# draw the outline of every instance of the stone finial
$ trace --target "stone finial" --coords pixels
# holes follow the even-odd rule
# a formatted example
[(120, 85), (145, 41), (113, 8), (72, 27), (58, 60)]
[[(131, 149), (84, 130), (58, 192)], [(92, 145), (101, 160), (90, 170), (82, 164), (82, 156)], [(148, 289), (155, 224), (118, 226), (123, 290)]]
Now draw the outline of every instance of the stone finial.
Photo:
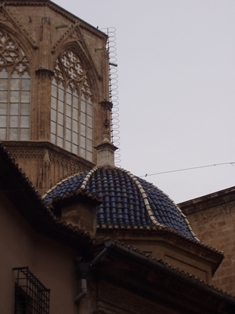
[(97, 151), (97, 166), (109, 166), (114, 167), (114, 153), (116, 149), (119, 149), (111, 143), (107, 135), (105, 133), (103, 141), (98, 145), (95, 147)]
[(109, 100), (105, 100), (101, 102), (100, 103), (100, 104), (105, 112), (105, 116), (103, 134), (103, 141), (95, 147), (97, 151), (97, 166), (109, 166), (114, 167), (114, 153), (118, 148), (111, 143), (110, 140), (111, 125), (110, 120), (111, 111), (113, 106), (112, 102), (108, 101)]
[(111, 124), (110, 119), (111, 111), (113, 106), (112, 102), (105, 100), (101, 102), (100, 103), (100, 104), (105, 112), (106, 117), (105, 118), (104, 123), (103, 121), (104, 130), (105, 132), (109, 132), (110, 133), (111, 129), (110, 131)]

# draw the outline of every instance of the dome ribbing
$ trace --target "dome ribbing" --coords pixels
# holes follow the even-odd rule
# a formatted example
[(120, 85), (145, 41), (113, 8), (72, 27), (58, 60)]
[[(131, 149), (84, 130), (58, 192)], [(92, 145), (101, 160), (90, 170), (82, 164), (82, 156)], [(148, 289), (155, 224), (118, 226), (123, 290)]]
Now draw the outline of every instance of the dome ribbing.
[(187, 220), (181, 211), (173, 201), (165, 194), (151, 183), (139, 178), (124, 170), (116, 167), (95, 167), (89, 172), (77, 174), (59, 183), (44, 196), (45, 203), (53, 208), (53, 201), (58, 201), (76, 194), (78, 190), (83, 191), (96, 197), (103, 201), (97, 208), (97, 228), (134, 229), (150, 229), (156, 226), (163, 226), (188, 238), (195, 239), (194, 235)]

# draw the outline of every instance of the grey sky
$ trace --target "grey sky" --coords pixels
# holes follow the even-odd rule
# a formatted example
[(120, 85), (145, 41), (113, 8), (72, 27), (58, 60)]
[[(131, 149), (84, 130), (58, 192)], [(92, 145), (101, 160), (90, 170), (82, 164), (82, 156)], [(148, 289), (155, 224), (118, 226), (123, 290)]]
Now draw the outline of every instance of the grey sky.
[[(92, 25), (99, 28), (116, 27), (116, 36), (119, 90), (119, 109), (121, 140), (121, 166), (136, 175), (143, 175), (178, 169), (229, 162), (235, 162), (235, 143), (234, 139), (235, 129), (235, 42), (234, 38), (235, 28), (235, 0), (149, 0), (145, 1), (127, 0), (83, 0), (73, 1), (57, 0), (56, 3)], [(186, 200), (235, 185), (235, 165), (224, 165), (200, 169), (145, 177), (148, 181), (152, 182), (177, 202)]]

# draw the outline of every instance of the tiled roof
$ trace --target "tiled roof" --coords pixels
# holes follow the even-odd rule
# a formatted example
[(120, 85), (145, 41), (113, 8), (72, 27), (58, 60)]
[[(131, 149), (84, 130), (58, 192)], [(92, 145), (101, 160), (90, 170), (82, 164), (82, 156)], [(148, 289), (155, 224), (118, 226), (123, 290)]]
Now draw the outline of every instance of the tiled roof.
[(59, 200), (77, 193), (78, 190), (82, 190), (102, 200), (102, 204), (97, 207), (97, 228), (134, 229), (150, 229), (155, 226), (164, 226), (190, 239), (196, 239), (187, 220), (181, 211), (172, 200), (154, 185), (143, 180), (122, 169), (114, 167), (95, 167), (89, 172), (77, 174), (59, 183), (44, 196), (44, 200), (48, 206), (53, 207), (53, 200)]
[(53, 199), (60, 197), (62, 198), (72, 193), (76, 193), (76, 191), (80, 189), (82, 183), (88, 172), (83, 172), (85, 173), (81, 173), (77, 174), (65, 179), (58, 184), (46, 193), (44, 197), (44, 200), (47, 205), (51, 205)]

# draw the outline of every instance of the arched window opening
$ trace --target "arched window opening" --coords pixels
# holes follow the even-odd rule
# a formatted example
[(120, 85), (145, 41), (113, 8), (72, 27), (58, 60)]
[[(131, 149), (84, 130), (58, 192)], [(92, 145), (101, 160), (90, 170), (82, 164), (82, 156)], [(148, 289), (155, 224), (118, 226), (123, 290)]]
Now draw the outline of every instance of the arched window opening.
[(93, 123), (93, 112), (90, 87), (88, 81), (86, 73), (81, 64), (79, 57), (71, 50), (67, 50), (60, 54), (55, 64), (54, 75), (52, 82), (51, 109), (51, 142), (67, 150), (88, 160), (92, 161), (92, 157), (93, 143), (92, 139)]
[(0, 140), (30, 140), (30, 85), (29, 64), (28, 60), (23, 51), (15, 41), (4, 31), (0, 29)]

